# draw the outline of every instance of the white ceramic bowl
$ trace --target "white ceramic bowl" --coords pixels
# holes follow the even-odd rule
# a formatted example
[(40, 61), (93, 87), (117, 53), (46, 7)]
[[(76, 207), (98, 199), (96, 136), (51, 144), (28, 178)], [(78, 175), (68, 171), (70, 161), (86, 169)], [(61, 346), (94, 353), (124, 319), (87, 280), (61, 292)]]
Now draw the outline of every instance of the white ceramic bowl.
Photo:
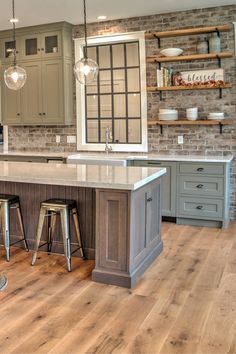
[(159, 113), (167, 114), (168, 113), (175, 113), (178, 111), (174, 109), (159, 109)]
[(198, 117), (196, 115), (190, 116), (191, 115), (187, 116), (187, 120), (189, 120), (193, 121), (197, 120)]
[(224, 117), (224, 113), (222, 112), (211, 112), (213, 113), (209, 113), (208, 116), (212, 116), (217, 117), (215, 116), (220, 117)]
[(178, 56), (182, 54), (183, 52), (183, 50), (179, 48), (167, 48), (162, 50), (161, 49), (160, 54), (161, 54), (167, 57), (176, 56)]
[(159, 120), (177, 120), (178, 118), (178, 112), (173, 112), (175, 113), (159, 113)]

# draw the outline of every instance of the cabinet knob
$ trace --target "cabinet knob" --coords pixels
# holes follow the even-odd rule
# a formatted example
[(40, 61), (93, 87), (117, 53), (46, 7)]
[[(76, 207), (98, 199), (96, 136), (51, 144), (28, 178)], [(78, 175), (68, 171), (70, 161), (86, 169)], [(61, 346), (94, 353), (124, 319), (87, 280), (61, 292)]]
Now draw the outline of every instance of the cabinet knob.
[(147, 198), (147, 202), (151, 202), (152, 201), (152, 197), (148, 197), (150, 198)]
[(202, 184), (200, 184), (196, 186), (197, 188), (201, 189), (205, 186)]
[(17, 113), (17, 116), (20, 116), (20, 113)]
[(40, 51), (40, 48), (36, 49), (39, 51)]
[(39, 116), (43, 115), (41, 114), (43, 113), (39, 113)]
[(200, 167), (196, 169), (198, 170), (196, 171), (200, 172), (204, 171), (204, 168)]
[(42, 48), (41, 47), (41, 51), (44, 51), (46, 49)]
[(44, 116), (47, 114), (44, 112), (43, 115)]
[(205, 209), (204, 208), (204, 206), (200, 205), (196, 207), (196, 209), (201, 210)]

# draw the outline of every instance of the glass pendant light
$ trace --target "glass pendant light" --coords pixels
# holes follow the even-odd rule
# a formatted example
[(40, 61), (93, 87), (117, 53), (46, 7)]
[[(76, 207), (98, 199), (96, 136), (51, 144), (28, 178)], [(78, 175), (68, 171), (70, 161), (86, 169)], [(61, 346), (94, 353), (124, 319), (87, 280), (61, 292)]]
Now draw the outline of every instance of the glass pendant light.
[(84, 53), (84, 57), (77, 62), (76, 62), (74, 67), (74, 71), (76, 78), (81, 84), (85, 85), (90, 83), (96, 80), (98, 75), (99, 68), (97, 63), (93, 60), (87, 57), (87, 33), (86, 12), (86, 0), (83, 0), (84, 10), (84, 32), (85, 40)]
[(4, 73), (4, 79), (5, 83), (9, 89), (14, 90), (18, 90), (22, 88), (26, 82), (27, 76), (25, 69), (19, 66), (17, 66), (16, 59), (16, 35), (15, 30), (16, 24), (18, 21), (15, 17), (15, 5), (14, 0), (12, 0), (12, 12), (13, 16), (11, 20), (10, 21), (13, 25), (13, 54), (14, 58), (13, 61), (13, 65), (6, 69)]

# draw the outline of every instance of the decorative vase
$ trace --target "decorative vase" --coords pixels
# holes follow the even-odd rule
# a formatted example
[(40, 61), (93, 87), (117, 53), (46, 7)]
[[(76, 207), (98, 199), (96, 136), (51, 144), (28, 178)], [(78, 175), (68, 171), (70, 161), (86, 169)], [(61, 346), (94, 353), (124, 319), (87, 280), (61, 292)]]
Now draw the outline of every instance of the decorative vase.
[(212, 34), (209, 40), (209, 52), (212, 53), (216, 53), (221, 52), (221, 42), (220, 38), (217, 33), (212, 33)]
[(206, 54), (208, 53), (209, 45), (207, 40), (205, 37), (205, 39), (197, 44), (197, 53), (200, 54)]

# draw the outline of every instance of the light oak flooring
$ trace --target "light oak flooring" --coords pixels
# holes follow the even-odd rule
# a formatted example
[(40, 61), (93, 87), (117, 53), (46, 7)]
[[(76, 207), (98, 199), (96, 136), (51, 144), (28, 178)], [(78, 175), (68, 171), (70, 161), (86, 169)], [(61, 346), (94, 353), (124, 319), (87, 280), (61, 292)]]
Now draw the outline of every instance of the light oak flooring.
[(3, 247), (0, 251), (0, 272), (8, 276), (9, 284), (6, 290), (0, 294), (0, 353), (51, 353), (60, 354), (99, 353), (186, 353), (190, 354), (199, 353), (231, 354), (236, 353), (236, 222), (232, 222), (227, 230), (184, 226), (163, 222), (164, 252), (153, 264), (133, 290), (93, 283), (91, 279), (91, 271), (94, 265), (93, 261), (83, 261), (73, 258), (73, 273), (67, 274), (64, 257), (41, 253), (34, 267), (30, 266), (30, 255), (20, 248), (12, 248), (11, 263), (5, 263)]

